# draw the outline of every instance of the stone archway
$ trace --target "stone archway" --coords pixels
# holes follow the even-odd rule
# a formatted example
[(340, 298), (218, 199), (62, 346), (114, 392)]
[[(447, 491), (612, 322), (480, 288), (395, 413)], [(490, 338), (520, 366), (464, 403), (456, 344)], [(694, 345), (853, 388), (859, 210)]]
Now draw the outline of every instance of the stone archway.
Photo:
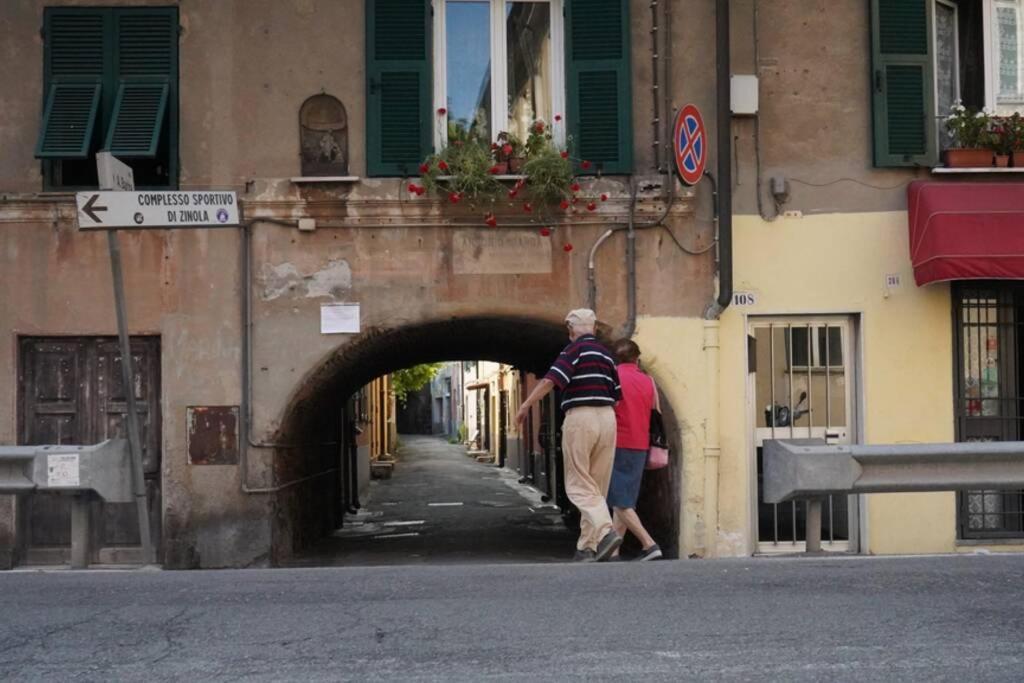
[[(357, 336), (322, 359), (292, 393), (274, 441), (293, 445), (275, 452), (274, 465), (277, 481), (294, 481), (313, 476), (338, 456), (341, 416), (349, 396), (376, 377), (420, 363), (476, 359), (506, 363), (542, 375), (567, 341), (564, 325), (559, 321), (520, 317), (480, 315), (419, 322), (388, 329), (371, 329)], [(330, 478), (281, 490), (275, 500), (273, 526), (273, 557), (279, 561), (333, 529), (331, 507), (337, 496), (332, 494)], [(673, 554), (678, 540), (678, 506), (681, 457), (677, 455), (670, 471), (653, 479), (653, 489), (665, 513), (656, 523), (661, 538), (666, 539), (666, 550)], [(674, 414), (668, 405), (665, 413), (670, 433), (676, 433)]]

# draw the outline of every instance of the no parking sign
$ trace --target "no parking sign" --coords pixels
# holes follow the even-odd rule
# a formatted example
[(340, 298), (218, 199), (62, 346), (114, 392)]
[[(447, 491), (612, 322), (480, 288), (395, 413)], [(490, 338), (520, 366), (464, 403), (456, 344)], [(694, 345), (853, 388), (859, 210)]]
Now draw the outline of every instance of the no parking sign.
[(700, 113), (696, 106), (689, 104), (679, 110), (674, 127), (673, 147), (677, 169), (682, 180), (689, 185), (696, 185), (703, 175), (706, 163), (708, 142), (705, 127)]

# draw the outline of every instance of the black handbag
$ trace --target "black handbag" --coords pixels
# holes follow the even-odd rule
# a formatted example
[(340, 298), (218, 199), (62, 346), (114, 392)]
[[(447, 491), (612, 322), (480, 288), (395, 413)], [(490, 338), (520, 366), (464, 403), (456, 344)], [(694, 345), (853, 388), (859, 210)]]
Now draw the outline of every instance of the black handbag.
[(650, 438), (650, 445), (647, 458), (646, 469), (660, 469), (668, 465), (668, 445), (661, 413), (657, 409), (652, 409), (650, 415), (650, 424), (649, 428)]

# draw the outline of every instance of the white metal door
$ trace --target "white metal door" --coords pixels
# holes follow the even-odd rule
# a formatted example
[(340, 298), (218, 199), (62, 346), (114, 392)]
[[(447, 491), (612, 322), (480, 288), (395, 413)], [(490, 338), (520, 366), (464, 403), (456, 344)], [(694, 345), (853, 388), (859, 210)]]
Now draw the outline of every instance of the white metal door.
[[(763, 442), (768, 439), (821, 438), (832, 444), (850, 444), (855, 434), (855, 358), (852, 318), (847, 316), (750, 319), (748, 330), (750, 384), (748, 390), (754, 433), (754, 460), (757, 474), (754, 528), (758, 552), (794, 552), (804, 550), (806, 504), (799, 502), (769, 504), (763, 503), (761, 457)], [(822, 549), (845, 552), (855, 548), (851, 541), (856, 535), (856, 497), (830, 496), (822, 509)]]

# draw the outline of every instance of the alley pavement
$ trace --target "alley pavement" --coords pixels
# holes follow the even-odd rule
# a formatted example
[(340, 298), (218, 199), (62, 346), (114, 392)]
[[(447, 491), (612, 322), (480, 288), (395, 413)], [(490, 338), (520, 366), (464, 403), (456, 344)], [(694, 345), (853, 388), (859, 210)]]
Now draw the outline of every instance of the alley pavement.
[(923, 558), (795, 558), (595, 564), (555, 563), (164, 572), (154, 571), (9, 572), (0, 574), (0, 681), (375, 681), (793, 680), (802, 681), (1020, 681), (1024, 665), (1024, 556), (976, 556)]
[(289, 562), (289, 566), (369, 566), (374, 565), (456, 563), (552, 562), (570, 560), (575, 549), (575, 534), (565, 527), (558, 507), (541, 499), (539, 491), (518, 481), (518, 474), (491, 464), (480, 463), (468, 455), (464, 446), (450, 444), (443, 437), (401, 435), (402, 446), (391, 479), (373, 480), (358, 515), (347, 515), (343, 527), (309, 551)]

